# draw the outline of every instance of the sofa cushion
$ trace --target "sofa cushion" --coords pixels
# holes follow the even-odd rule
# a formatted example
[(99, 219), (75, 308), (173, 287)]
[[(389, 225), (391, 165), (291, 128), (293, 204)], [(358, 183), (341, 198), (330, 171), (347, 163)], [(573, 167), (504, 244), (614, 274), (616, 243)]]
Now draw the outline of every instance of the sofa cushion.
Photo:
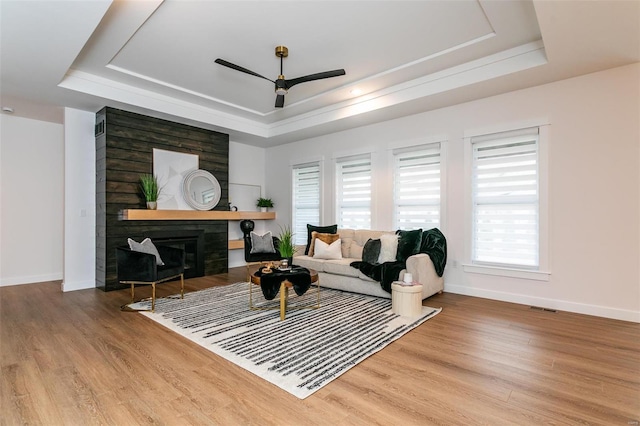
[(322, 239), (316, 239), (315, 244), (315, 251), (313, 257), (315, 259), (342, 259), (341, 245), (341, 241), (339, 238), (330, 244), (325, 243)]
[(337, 230), (337, 225), (323, 226), (318, 226), (307, 224), (307, 242), (304, 254), (307, 255), (309, 254), (309, 250), (312, 238), (312, 232), (315, 231), (322, 233), (336, 234)]
[(355, 236), (355, 230), (351, 229), (338, 229), (337, 233), (338, 233), (342, 242), (342, 247), (341, 245), (342, 253), (342, 257), (350, 257), (350, 248)]
[(140, 244), (133, 239), (127, 238), (128, 244), (131, 250), (148, 254), (154, 255), (156, 259), (156, 264), (159, 266), (163, 266), (164, 264), (156, 247), (153, 243), (150, 238), (145, 238)]
[(319, 239), (329, 245), (341, 238), (338, 234), (334, 234), (320, 233), (316, 231), (312, 231), (312, 239), (311, 243), (309, 247), (309, 252), (308, 254), (310, 257), (314, 257), (316, 240)]
[(349, 257), (354, 258), (360, 260), (362, 259), (363, 250), (363, 246), (358, 244), (355, 240), (353, 240), (350, 247), (349, 253)]
[(396, 257), (398, 244), (398, 236), (394, 234), (385, 234), (380, 236), (381, 246), (380, 254), (378, 259), (378, 263), (392, 262), (396, 261)]
[(322, 259), (315, 259), (306, 255), (303, 255), (294, 257), (293, 262), (296, 265), (316, 270), (318, 272), (324, 272), (324, 266), (327, 261)]
[(389, 232), (382, 231), (360, 230), (356, 230), (350, 252), (350, 256), (355, 258), (362, 259), (362, 251), (366, 242), (370, 239), (379, 239), (381, 235), (385, 234), (389, 234)]
[(407, 231), (403, 230), (398, 230), (397, 233), (399, 237), (396, 258), (396, 260), (404, 262), (410, 256), (416, 254), (420, 252), (420, 248), (422, 241), (422, 229), (415, 230), (411, 230)]
[(381, 243), (380, 239), (369, 239), (365, 244), (363, 248), (362, 261), (371, 264), (377, 264), (381, 248)]
[(324, 265), (324, 272), (339, 275), (355, 277), (358, 277), (359, 270), (350, 266), (354, 259), (345, 258), (338, 260), (327, 260)]
[(274, 247), (272, 235), (270, 231), (265, 233), (264, 235), (260, 235), (252, 231), (250, 232), (251, 242), (251, 246), (250, 254), (263, 253), (276, 253), (275, 247)]

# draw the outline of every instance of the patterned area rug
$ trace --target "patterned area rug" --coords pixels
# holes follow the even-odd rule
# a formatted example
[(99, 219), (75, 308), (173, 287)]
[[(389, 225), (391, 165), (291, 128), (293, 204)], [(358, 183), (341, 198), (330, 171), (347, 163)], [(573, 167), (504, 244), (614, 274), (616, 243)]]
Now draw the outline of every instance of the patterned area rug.
[[(279, 320), (278, 300), (266, 301), (257, 286), (253, 289), (254, 304), (263, 307), (271, 307), (275, 310), (250, 310), (248, 306), (248, 283), (237, 283), (185, 294), (185, 299), (170, 297), (156, 300), (156, 313), (146, 312), (141, 313), (209, 350), (302, 399), (310, 395), (366, 358), (439, 313), (441, 309), (423, 307), (421, 317), (409, 319), (392, 314), (391, 300), (321, 288), (321, 307), (317, 309), (288, 309), (285, 321)], [(314, 287), (301, 297), (289, 292), (289, 308), (313, 305), (316, 295)], [(139, 302), (130, 308), (147, 308), (151, 302)]]

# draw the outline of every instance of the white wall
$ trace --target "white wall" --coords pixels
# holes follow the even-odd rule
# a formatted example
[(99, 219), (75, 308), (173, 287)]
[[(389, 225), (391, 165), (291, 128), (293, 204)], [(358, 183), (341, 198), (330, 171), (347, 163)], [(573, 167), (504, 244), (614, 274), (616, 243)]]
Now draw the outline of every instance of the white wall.
[[(233, 142), (229, 142), (229, 183), (254, 185), (258, 185), (262, 186), (262, 196), (272, 196), (267, 191), (265, 185), (265, 149)], [(244, 255), (244, 251), (239, 249), (229, 251), (228, 267), (233, 267), (245, 265)], [(242, 238), (242, 233), (240, 230), (238, 221), (229, 221), (229, 239), (238, 239)], [(255, 221), (255, 230), (259, 233), (263, 232), (265, 228), (265, 221)]]
[[(270, 166), (266, 179), (267, 187), (279, 189), (271, 191), (280, 223), (290, 222), (290, 165), (300, 160), (323, 157), (325, 166), (323, 224), (334, 223), (332, 157), (364, 150), (372, 151), (374, 172), (373, 228), (390, 230), (392, 226), (388, 150), (393, 144), (446, 139), (446, 190), (442, 229), (448, 239), (449, 261), (445, 275), (445, 291), (640, 322), (640, 173), (640, 64), (627, 66), (480, 100), (268, 149), (265, 158)], [(463, 138), (465, 131), (507, 129), (532, 124), (550, 123), (549, 154), (549, 220), (550, 280), (546, 282), (469, 273), (452, 265), (469, 261), (465, 258), (465, 186)]]
[(63, 205), (64, 201), (63, 178), (63, 125), (5, 115), (0, 115), (0, 286), (59, 280), (63, 277)]
[(69, 291), (95, 287), (95, 235), (96, 213), (95, 209), (96, 185), (95, 139), (94, 134), (95, 114), (65, 107), (64, 116), (64, 141), (65, 147), (64, 170), (65, 177), (64, 192), (65, 205), (64, 210), (64, 278), (62, 286), (63, 291)]
[[(0, 242), (0, 286), (56, 280), (63, 280), (62, 291), (95, 287), (95, 142), (94, 133), (95, 113), (66, 108), (64, 125), (4, 115), (0, 115)], [(267, 195), (265, 184), (265, 149), (229, 142), (229, 181), (233, 183), (262, 185), (262, 195)], [(245, 265), (243, 250), (230, 250), (229, 255), (229, 267)], [(229, 222), (229, 238), (241, 238), (239, 222)], [(263, 232), (266, 226), (264, 221), (256, 221), (256, 232)], [(27, 194), (39, 194), (36, 198)]]

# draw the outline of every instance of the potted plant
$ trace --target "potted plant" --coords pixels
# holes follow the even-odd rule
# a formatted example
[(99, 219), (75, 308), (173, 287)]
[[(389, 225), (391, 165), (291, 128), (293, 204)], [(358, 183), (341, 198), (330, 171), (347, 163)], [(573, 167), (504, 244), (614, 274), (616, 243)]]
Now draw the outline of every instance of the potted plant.
[(144, 174), (140, 176), (140, 186), (146, 201), (147, 208), (153, 210), (157, 209), (157, 201), (161, 191), (161, 187), (159, 186), (158, 181), (156, 176), (151, 174)]
[(292, 265), (293, 261), (293, 257), (296, 251), (296, 249), (293, 238), (293, 233), (288, 225), (284, 227), (280, 226), (280, 233), (278, 237), (280, 241), (278, 249), (282, 258), (288, 260), (288, 264)]
[(273, 207), (273, 201), (269, 198), (264, 198), (260, 197), (257, 201), (257, 207), (259, 207), (260, 208), (262, 212), (266, 212), (268, 208)]

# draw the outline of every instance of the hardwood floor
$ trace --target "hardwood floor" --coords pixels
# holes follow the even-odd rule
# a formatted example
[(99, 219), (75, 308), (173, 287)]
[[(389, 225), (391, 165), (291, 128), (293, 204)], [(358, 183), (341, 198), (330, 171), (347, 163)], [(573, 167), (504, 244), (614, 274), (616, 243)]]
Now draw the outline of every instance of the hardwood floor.
[[(45, 283), (0, 288), (0, 349), (1, 374), (0, 424), (84, 425), (89, 424), (122, 425), (149, 424), (183, 425), (234, 424), (313, 425), (335, 424), (358, 425), (468, 424), (507, 425), (570, 424), (637, 425), (640, 418), (640, 324), (560, 312), (537, 311), (526, 306), (444, 293), (425, 300), (425, 305), (443, 308), (443, 312), (356, 366), (305, 400), (300, 400), (140, 315), (119, 310), (119, 306), (128, 301), (128, 290), (105, 292), (92, 289), (61, 294), (59, 283)], [(234, 268), (228, 274), (187, 280), (187, 291), (245, 280), (245, 268)], [(179, 291), (177, 282), (159, 286), (159, 297)], [(151, 294), (147, 286), (136, 289), (138, 298)]]

